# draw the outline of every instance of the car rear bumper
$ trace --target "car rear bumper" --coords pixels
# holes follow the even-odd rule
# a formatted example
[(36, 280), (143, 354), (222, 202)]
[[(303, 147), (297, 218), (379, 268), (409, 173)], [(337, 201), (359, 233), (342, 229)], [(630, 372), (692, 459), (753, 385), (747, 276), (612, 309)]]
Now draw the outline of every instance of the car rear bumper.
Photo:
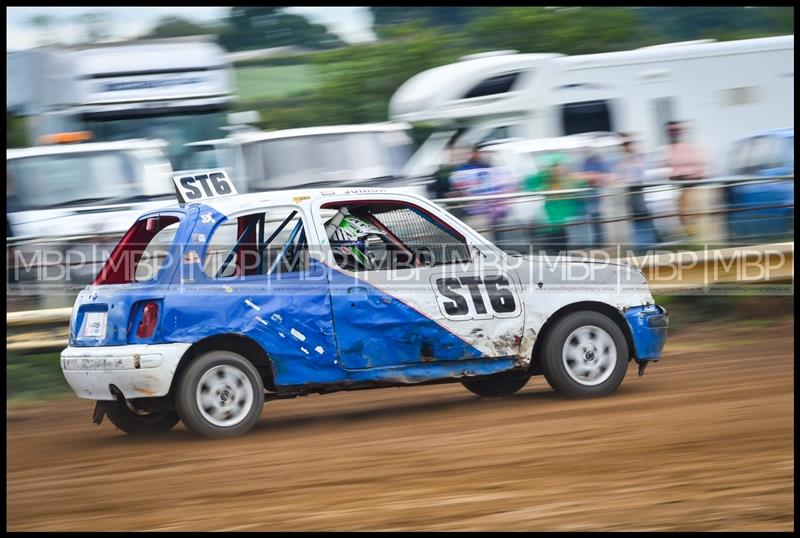
[(62, 351), (60, 363), (62, 371), (69, 385), (78, 397), (95, 400), (115, 400), (110, 388), (111, 384), (120, 390), (126, 399), (148, 397), (157, 397), (166, 395), (169, 391), (176, 368), (182, 357), (191, 344), (185, 343), (171, 344), (111, 346), (103, 347), (68, 347)]
[(637, 360), (642, 361), (656, 360), (661, 357), (668, 329), (668, 315), (666, 309), (657, 305), (648, 305), (630, 308), (625, 311), (625, 317), (630, 327), (634, 349), (634, 355)]

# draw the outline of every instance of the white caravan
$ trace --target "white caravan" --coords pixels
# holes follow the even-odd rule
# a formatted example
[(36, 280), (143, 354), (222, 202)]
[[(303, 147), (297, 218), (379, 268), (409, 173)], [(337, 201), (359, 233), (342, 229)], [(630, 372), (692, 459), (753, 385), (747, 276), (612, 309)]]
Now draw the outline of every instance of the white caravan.
[(187, 142), (224, 136), (225, 113), (234, 96), (232, 67), (225, 55), (225, 50), (207, 37), (195, 37), (113, 43), (64, 48), (46, 48), (7, 53), (7, 111), (26, 117), (29, 145), (37, 144), (40, 136), (63, 132), (90, 131), (98, 142), (138, 138), (159, 138), (169, 142), (168, 153), (175, 164)]
[(670, 120), (690, 120), (690, 136), (705, 147), (713, 172), (719, 171), (722, 148), (753, 131), (793, 127), (794, 99), (794, 39), (794, 35), (723, 42), (708, 40), (666, 44), (627, 51), (575, 56), (555, 54), (518, 54), (512, 50), (468, 56), (459, 62), (423, 71), (402, 84), (390, 101), (390, 117), (397, 121), (435, 124), (441, 128), (413, 159), (408, 172), (413, 175), (431, 169), (448, 139), (457, 131), (460, 145), (467, 146), (478, 141), (512, 137), (533, 138), (554, 137), (592, 131), (633, 132), (641, 139), (644, 151), (653, 152), (666, 142), (665, 123)]

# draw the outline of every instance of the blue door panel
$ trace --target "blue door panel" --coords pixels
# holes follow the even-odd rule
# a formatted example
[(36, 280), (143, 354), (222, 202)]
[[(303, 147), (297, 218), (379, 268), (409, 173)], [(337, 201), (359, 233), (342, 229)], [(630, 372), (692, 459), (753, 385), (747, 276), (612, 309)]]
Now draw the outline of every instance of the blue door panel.
[(339, 355), (343, 367), (350, 369), (363, 369), (430, 362), (470, 359), (482, 357), (481, 352), (427, 316), (365, 281), (353, 277), (331, 268), (331, 294)]

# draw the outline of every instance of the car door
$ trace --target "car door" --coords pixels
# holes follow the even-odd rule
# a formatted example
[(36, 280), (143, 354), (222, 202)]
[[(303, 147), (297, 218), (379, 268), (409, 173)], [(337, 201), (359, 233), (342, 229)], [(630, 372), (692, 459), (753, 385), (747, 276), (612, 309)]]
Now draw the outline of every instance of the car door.
[(513, 270), (485, 263), (492, 248), (478, 246), (477, 236), (436, 206), (395, 198), (388, 200), (339, 200), (322, 206), (314, 218), (321, 225), (324, 221), (324, 212), (347, 206), (362, 218), (387, 233), (383, 246), (368, 240), (376, 250), (369, 253), (378, 261), (369, 269), (348, 270), (340, 265), (329, 247), (325, 254), (329, 259), (331, 297), (335, 334), (341, 365), (348, 370), (473, 359), (507, 357), (515, 354), (521, 340), (524, 316), (519, 279)]
[(252, 207), (227, 217), (203, 210), (192, 234), (193, 243), (187, 246), (182, 268), (183, 292), (172, 296), (171, 303), (175, 313), (170, 322), (183, 329), (186, 337), (208, 336), (221, 332), (244, 335), (253, 339), (269, 352), (276, 369), (276, 381), (289, 385), (306, 383), (313, 373), (327, 368), (336, 361), (336, 346), (334, 341), (328, 285), (324, 267), (308, 255), (309, 242), (305, 216), (298, 206), (270, 206), (264, 208)]

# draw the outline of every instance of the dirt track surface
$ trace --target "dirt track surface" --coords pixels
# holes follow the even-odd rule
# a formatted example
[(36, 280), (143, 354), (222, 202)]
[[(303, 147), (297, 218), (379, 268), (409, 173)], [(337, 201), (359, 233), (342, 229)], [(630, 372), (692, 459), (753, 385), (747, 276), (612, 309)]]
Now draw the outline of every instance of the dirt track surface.
[(77, 400), (11, 409), (7, 416), (8, 530), (595, 530), (793, 530), (793, 320), (787, 319), (768, 327), (697, 326), (669, 338), (664, 358), (639, 379), (633, 364), (617, 394), (599, 400), (571, 401), (556, 396), (538, 376), (523, 391), (508, 399), (478, 399), (458, 384), (342, 393), (268, 403), (256, 428), (244, 437), (223, 442), (193, 438), (182, 426), (157, 439), (128, 438), (107, 422), (97, 428), (90, 424), (91, 403)]

